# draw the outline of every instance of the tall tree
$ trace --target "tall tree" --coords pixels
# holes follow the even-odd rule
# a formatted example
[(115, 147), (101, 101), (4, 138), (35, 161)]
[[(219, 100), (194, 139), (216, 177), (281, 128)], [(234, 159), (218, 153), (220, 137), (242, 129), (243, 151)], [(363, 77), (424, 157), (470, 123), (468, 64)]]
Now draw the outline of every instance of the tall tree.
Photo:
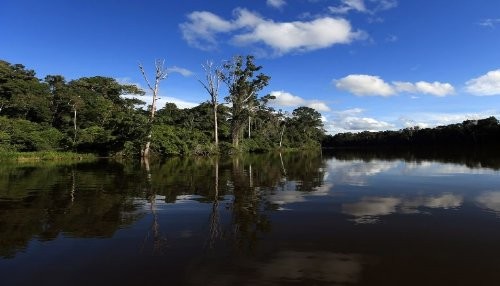
[(27, 69), (21, 64), (13, 64), (0, 60), (0, 115), (5, 115), (11, 118), (20, 118), (39, 123), (47, 123), (51, 121), (50, 98), (50, 94), (47, 85), (43, 84), (35, 75), (35, 71)]
[(207, 91), (211, 97), (210, 102), (212, 106), (214, 119), (214, 135), (215, 145), (218, 146), (218, 126), (217, 115), (219, 91), (220, 82), (222, 73), (219, 67), (214, 65), (212, 61), (208, 61), (204, 64), (201, 64), (205, 72), (205, 78), (206, 82), (199, 80), (199, 81)]
[(316, 144), (321, 141), (324, 134), (323, 124), (320, 113), (314, 109), (309, 107), (302, 106), (295, 109), (292, 113), (292, 117), (288, 125), (289, 127), (289, 135), (293, 138), (292, 141), (299, 146), (311, 146), (311, 144)]
[(238, 148), (239, 144), (240, 135), (244, 127), (249, 115), (249, 109), (257, 99), (257, 92), (263, 89), (268, 84), (270, 77), (261, 73), (255, 76), (255, 73), (263, 68), (254, 64), (254, 57), (249, 55), (244, 58), (241, 56), (235, 56), (232, 61), (227, 62), (223, 65), (224, 73), (221, 73), (221, 80), (228, 86), (229, 94), (226, 99), (231, 105), (232, 118), (231, 123), (231, 134), (233, 147)]
[(143, 151), (141, 155), (145, 158), (148, 158), (150, 154), (150, 148), (152, 135), (152, 131), (151, 127), (154, 120), (156, 109), (156, 104), (158, 97), (159, 90), (159, 86), (160, 82), (166, 78), (168, 74), (166, 69), (164, 66), (164, 60), (157, 59), (155, 62), (155, 80), (153, 86), (150, 82), (147, 76), (142, 64), (139, 64), (139, 68), (146, 82), (149, 89), (153, 92), (153, 96), (150, 114), (149, 123), (149, 128), (146, 143)]

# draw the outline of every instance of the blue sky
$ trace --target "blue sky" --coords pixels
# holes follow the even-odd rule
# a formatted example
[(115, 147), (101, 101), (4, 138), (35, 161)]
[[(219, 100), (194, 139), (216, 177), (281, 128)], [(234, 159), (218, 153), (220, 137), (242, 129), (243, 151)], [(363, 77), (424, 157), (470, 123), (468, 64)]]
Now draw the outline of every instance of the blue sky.
[(201, 64), (209, 59), (217, 63), (236, 55), (254, 54), (263, 72), (271, 76), (270, 84), (260, 95), (271, 94), (276, 95), (275, 106), (290, 111), (300, 105), (314, 107), (324, 115), (326, 129), (331, 133), (351, 131), (398, 129), (413, 125), (430, 126), (460, 122), (468, 118), (473, 119), (500, 115), (500, 1), (492, 0), (249, 0), (216, 1), (198, 0), (171, 1), (53, 0), (1, 0), (0, 8), (0, 58), (13, 63), (21, 63), (37, 72), (37, 76), (42, 78), (49, 74), (62, 74), (69, 80), (85, 76), (110, 76), (124, 82), (145, 85), (137, 66), (140, 61), (151, 74), (155, 58), (164, 58), (171, 73), (161, 86), (162, 104), (166, 101), (175, 102), (181, 107), (188, 107), (207, 100), (208, 96), (196, 79), (204, 77)]

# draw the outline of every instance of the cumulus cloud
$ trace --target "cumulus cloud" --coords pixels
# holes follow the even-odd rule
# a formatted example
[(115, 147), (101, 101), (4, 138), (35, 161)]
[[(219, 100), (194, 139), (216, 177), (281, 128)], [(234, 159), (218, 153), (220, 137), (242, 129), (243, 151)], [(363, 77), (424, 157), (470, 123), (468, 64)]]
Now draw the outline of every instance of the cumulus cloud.
[(266, 2), (268, 6), (279, 9), (283, 7), (287, 3), (283, 0), (267, 0)]
[(392, 83), (396, 91), (400, 92), (415, 93), (428, 94), (441, 97), (453, 94), (455, 93), (455, 89), (451, 84), (447, 83), (443, 83), (435, 81), (431, 83), (431, 82), (420, 81), (415, 83), (407, 82), (399, 82), (397, 81)]
[(167, 68), (167, 73), (178, 73), (185, 77), (188, 77), (193, 75), (194, 73), (191, 71), (187, 69), (175, 66)]
[(244, 45), (249, 44), (261, 43), (270, 47), (279, 55), (294, 51), (309, 51), (329, 47), (336, 44), (347, 44), (364, 36), (363, 32), (354, 32), (349, 22), (349, 20), (326, 17), (306, 22), (297, 21), (277, 23), (273, 21), (266, 21), (259, 24), (250, 32), (237, 35), (233, 37), (235, 43)]
[(386, 122), (377, 120), (373, 118), (365, 117), (346, 117), (342, 122), (342, 127), (347, 130), (366, 131), (364, 130), (373, 131), (385, 130), (389, 129), (394, 128), (394, 125)]
[(300, 97), (284, 91), (272, 91), (269, 95), (276, 97), (271, 102), (275, 105), (289, 107), (293, 107), (302, 105), (306, 102), (305, 101), (304, 99)]
[(485, 96), (500, 95), (500, 69), (490, 71), (484, 75), (480, 76), (481, 77), (474, 78), (466, 82), (466, 91), (474, 95), (481, 96)]
[(291, 52), (300, 52), (326, 48), (338, 44), (347, 44), (366, 37), (365, 33), (361, 31), (354, 31), (349, 21), (341, 18), (323, 17), (308, 21), (276, 22), (270, 19), (266, 19), (255, 13), (238, 7), (234, 12), (234, 19), (228, 21), (210, 12), (204, 11), (195, 11), (188, 15), (188, 21), (179, 25), (184, 38), (190, 45), (205, 50), (217, 47), (217, 34), (231, 34), (230, 43), (238, 45), (248, 45), (261, 44), (272, 49), (274, 55), (281, 55)]
[(184, 40), (185, 40), (191, 45), (200, 49), (205, 50), (213, 49), (217, 46), (216, 33), (229, 32), (237, 28), (234, 24), (221, 18), (213, 13), (205, 11), (196, 11), (191, 13), (187, 16), (190, 21), (179, 24), (182, 32)]
[(438, 82), (436, 81), (432, 82), (420, 81), (415, 83), (407, 82), (395, 81), (391, 83), (388, 83), (378, 76), (361, 74), (352, 74), (340, 79), (333, 81), (338, 89), (347, 91), (359, 96), (381, 96), (385, 97), (395, 95), (401, 92), (411, 93), (428, 94), (440, 97), (455, 94), (455, 89), (451, 84)]
[(276, 97), (270, 101), (271, 105), (278, 106), (287, 107), (291, 107), (306, 106), (314, 109), (321, 112), (330, 111), (330, 108), (323, 102), (316, 100), (306, 100), (300, 97), (285, 91), (272, 91), (269, 95)]
[(392, 86), (377, 76), (358, 74), (352, 74), (354, 75), (349, 75), (341, 79), (335, 81), (335, 86), (339, 89), (344, 90), (359, 96), (390, 96), (396, 93)]
[(314, 109), (321, 112), (330, 111), (330, 109), (326, 104), (326, 103), (318, 101), (310, 101), (310, 102), (306, 104), (306, 106)]
[(395, 125), (387, 122), (369, 117), (363, 115), (364, 110), (359, 108), (350, 109), (341, 111), (336, 111), (331, 113), (332, 118), (328, 119), (328, 124), (325, 124), (325, 127), (328, 132), (333, 134), (340, 133), (350, 132), (373, 131), (379, 131), (391, 129), (395, 129)]

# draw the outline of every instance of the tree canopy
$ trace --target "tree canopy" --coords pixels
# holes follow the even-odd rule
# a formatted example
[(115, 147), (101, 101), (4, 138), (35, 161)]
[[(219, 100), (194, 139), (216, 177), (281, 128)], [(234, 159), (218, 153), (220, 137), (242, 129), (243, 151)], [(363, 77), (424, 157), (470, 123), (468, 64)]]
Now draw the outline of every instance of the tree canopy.
[[(113, 78), (102, 76), (84, 77), (68, 81), (63, 75), (48, 75), (43, 79), (37, 78), (35, 72), (22, 65), (0, 61), (0, 151), (39, 151), (50, 150), (94, 153), (107, 156), (120, 154), (137, 157), (150, 139), (152, 153), (157, 156), (196, 154), (229, 153), (237, 151), (256, 152), (281, 148), (317, 148), (324, 133), (319, 112), (306, 107), (299, 107), (290, 114), (275, 110), (267, 105), (271, 95), (259, 96), (259, 92), (268, 84), (270, 77), (259, 72), (263, 67), (255, 65), (253, 56), (237, 56), (233, 60), (226, 62), (214, 73), (228, 88), (227, 106), (222, 102), (214, 109), (214, 97), (192, 108), (180, 109), (173, 103), (168, 103), (156, 111), (155, 120), (152, 121), (143, 101), (136, 98), (146, 93), (135, 85), (123, 84)], [(219, 146), (214, 144), (215, 132), (218, 132)]]

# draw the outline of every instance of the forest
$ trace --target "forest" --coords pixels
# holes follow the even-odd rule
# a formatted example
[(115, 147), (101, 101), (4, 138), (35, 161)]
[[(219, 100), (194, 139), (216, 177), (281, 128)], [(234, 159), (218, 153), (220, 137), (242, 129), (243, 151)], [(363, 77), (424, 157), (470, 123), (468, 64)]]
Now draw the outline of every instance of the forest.
[(473, 120), (466, 120), (461, 123), (439, 126), (432, 128), (409, 127), (398, 131), (388, 131), (372, 132), (366, 131), (358, 133), (341, 133), (334, 135), (326, 135), (323, 140), (322, 144), (324, 148), (353, 148), (362, 147), (391, 148), (399, 147), (404, 148), (417, 148), (421, 149), (430, 148), (435, 148), (458, 149), (481, 147), (497, 147), (500, 140), (500, 125), (498, 120), (494, 117), (490, 117), (485, 119)]
[[(153, 96), (153, 101), (150, 105), (130, 95), (144, 96), (147, 92), (134, 85), (124, 84), (111, 77), (97, 76), (66, 80), (63, 75), (48, 75), (41, 79), (37, 78), (35, 71), (27, 68), (21, 64), (14, 64), (0, 60), (0, 153), (44, 151), (91, 153), (101, 156), (124, 156), (128, 157), (151, 156), (162, 157), (180, 155), (205, 155), (221, 153), (226, 154), (238, 152), (262, 152), (278, 149), (308, 149), (319, 148), (324, 132), (320, 113), (310, 107), (298, 107), (290, 113), (275, 109), (268, 104), (273, 96), (257, 94), (269, 83), (270, 77), (259, 71), (263, 68), (255, 64), (254, 56), (237, 56), (217, 66), (210, 61), (203, 65), (204, 81), (200, 80), (200, 93), (205, 94), (208, 100), (192, 108), (180, 109), (173, 102), (157, 108), (155, 101), (161, 84), (168, 84), (167, 71), (163, 65), (164, 61), (156, 61), (154, 78), (148, 78), (145, 69), (140, 64), (137, 72), (142, 74)], [(219, 88), (226, 88), (227, 97), (219, 98)]]

